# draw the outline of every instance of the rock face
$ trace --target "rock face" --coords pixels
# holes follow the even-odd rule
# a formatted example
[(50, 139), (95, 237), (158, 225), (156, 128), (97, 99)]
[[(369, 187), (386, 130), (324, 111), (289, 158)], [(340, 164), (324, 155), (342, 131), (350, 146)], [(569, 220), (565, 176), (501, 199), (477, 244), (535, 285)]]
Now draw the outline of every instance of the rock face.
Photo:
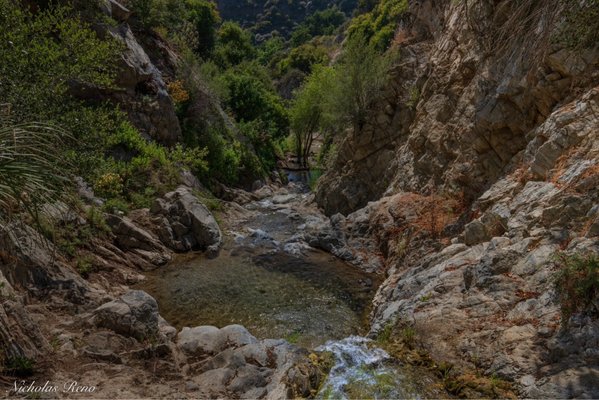
[(149, 137), (162, 143), (169, 145), (175, 144), (181, 138), (181, 132), (175, 109), (174, 104), (168, 93), (160, 72), (152, 63), (144, 50), (136, 40), (129, 26), (124, 23), (114, 28), (109, 28), (109, 33), (124, 44), (126, 48), (122, 58), (122, 66), (121, 71), (118, 75), (117, 85), (125, 90), (122, 92), (116, 92), (110, 95), (123, 106), (133, 124)]
[(110, 36), (122, 44), (123, 48), (114, 89), (101, 89), (85, 85), (78, 82), (70, 82), (70, 91), (73, 96), (86, 100), (102, 101), (107, 100), (118, 104), (121, 109), (126, 112), (131, 122), (146, 138), (155, 140), (166, 145), (173, 145), (181, 140), (181, 130), (173, 102), (168, 92), (162, 73), (153, 63), (144, 49), (135, 36), (127, 22), (132, 12), (115, 0), (103, 0), (99, 5), (103, 12), (117, 21), (119, 25), (99, 24), (94, 25), (101, 35)]
[[(515, 156), (523, 151), (531, 141), (530, 133), (546, 121), (555, 109), (573, 100), (575, 95), (599, 83), (597, 50), (573, 51), (543, 44), (543, 34), (530, 34), (525, 41), (504, 40), (511, 35), (503, 13), (511, 8), (508, 1), (483, 1), (466, 5), (431, 0), (410, 3), (410, 9), (397, 37), (410, 38), (401, 43), (402, 62), (394, 71), (394, 75), (382, 101), (373, 107), (372, 116), (361, 131), (352, 132), (342, 141), (330, 171), (322, 180), (316, 199), (328, 216), (340, 212), (346, 215), (387, 194), (403, 191), (420, 192), (431, 189), (430, 184), (440, 190), (464, 191), (470, 201), (477, 197), (505, 172), (505, 168), (519, 162)], [(568, 144), (552, 141), (543, 149), (549, 163)], [(555, 11), (539, 3), (537, 17), (544, 18)], [(500, 42), (504, 43), (501, 51), (492, 48)], [(538, 136), (539, 146), (546, 136)], [(543, 168), (543, 161), (538, 159), (538, 168)], [(580, 120), (579, 125), (590, 125)], [(543, 27), (543, 21), (534, 21)]]
[[(523, 34), (526, 40), (501, 40), (509, 36), (505, 15), (510, 6), (508, 1), (446, 2), (429, 0), (411, 3), (399, 36), (409, 38), (400, 45), (404, 56), (383, 101), (374, 107), (371, 119), (360, 132), (352, 132), (340, 144), (334, 165), (320, 183), (316, 200), (331, 218), (330, 226), (314, 234), (313, 245), (351, 250), (353, 262), (367, 269), (380, 260), (388, 275), (374, 300), (372, 335), (397, 322), (411, 326), (433, 358), (480, 370), (513, 382), (521, 397), (599, 397), (599, 374), (596, 344), (599, 339), (599, 321), (590, 313), (575, 314), (569, 321), (563, 319), (553, 277), (559, 268), (554, 255), (560, 251), (570, 254), (599, 253), (597, 222), (599, 203), (599, 54), (596, 49), (575, 51), (542, 43), (542, 20), (536, 34)], [(552, 10), (538, 2), (540, 18), (548, 17)]]
[(162, 198), (157, 199), (152, 206), (151, 213), (157, 216), (160, 224), (159, 233), (160, 240), (173, 250), (181, 252), (192, 250), (199, 250), (206, 251), (209, 256), (216, 256), (222, 244), (222, 235), (219, 227), (211, 213), (197, 198), (188, 187), (179, 187), (176, 191), (168, 193)]
[(27, 225), (15, 224), (0, 231), (0, 248), (7, 253), (14, 256), (0, 259), (0, 269), (12, 286), (23, 288), (38, 296), (44, 296), (56, 291), (66, 293), (70, 301), (82, 304), (84, 300), (89, 287), (84, 280), (60, 260), (56, 258), (56, 250), (52, 244), (48, 242), (37, 232)]

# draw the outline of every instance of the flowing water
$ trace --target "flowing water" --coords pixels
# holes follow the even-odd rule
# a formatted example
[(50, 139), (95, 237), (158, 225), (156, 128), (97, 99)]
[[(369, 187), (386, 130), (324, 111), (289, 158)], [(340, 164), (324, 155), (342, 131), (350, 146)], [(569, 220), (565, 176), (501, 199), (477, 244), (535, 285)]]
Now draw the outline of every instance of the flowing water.
[(412, 367), (403, 365), (393, 358), (383, 350), (376, 347), (374, 342), (366, 338), (358, 336), (351, 336), (342, 340), (329, 342), (316, 348), (317, 351), (330, 352), (334, 358), (334, 364), (316, 399), (412, 399), (445, 397), (435, 383), (434, 379), (427, 374)]
[(300, 190), (245, 205), (247, 213), (237, 221), (229, 221), (224, 230), (226, 241), (218, 258), (210, 259), (201, 256), (182, 256), (168, 266), (147, 274), (141, 288), (156, 298), (162, 315), (179, 329), (185, 326), (211, 325), (222, 327), (231, 324), (242, 324), (258, 338), (282, 338), (307, 348), (331, 352), (336, 361), (318, 397), (322, 399), (333, 398), (417, 398), (427, 391), (413, 382), (423, 382), (422, 378), (416, 379), (408, 369), (397, 365), (384, 351), (373, 346), (372, 342), (358, 335), (367, 333), (367, 316), (372, 299), (382, 277), (366, 273), (337, 259), (329, 254), (309, 247), (300, 237), (307, 224), (320, 218), (316, 212), (299, 204), (307, 195)]

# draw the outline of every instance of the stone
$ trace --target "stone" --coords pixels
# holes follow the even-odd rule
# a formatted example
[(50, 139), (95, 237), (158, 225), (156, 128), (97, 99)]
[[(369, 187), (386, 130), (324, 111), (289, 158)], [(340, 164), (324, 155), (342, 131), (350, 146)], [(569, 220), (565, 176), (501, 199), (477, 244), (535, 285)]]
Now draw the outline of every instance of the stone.
[(161, 241), (170, 248), (176, 251), (204, 250), (208, 256), (213, 257), (217, 256), (222, 244), (222, 234), (218, 225), (212, 214), (199, 200), (188, 187), (181, 186), (174, 191), (167, 193), (164, 197), (155, 200), (150, 210), (152, 214), (159, 217), (157, 221), (159, 225), (158, 234)]
[[(115, 84), (117, 88), (113, 90), (104, 91), (75, 82), (71, 83), (70, 91), (72, 95), (81, 99), (108, 99), (118, 102), (127, 114), (130, 120), (144, 135), (166, 145), (173, 145), (181, 139), (181, 130), (173, 101), (169, 95), (161, 73), (152, 62), (143, 48), (136, 39), (128, 24), (121, 24), (114, 26), (103, 25), (101, 29), (121, 43), (124, 48), (119, 65), (120, 69)], [(108, 0), (110, 7), (110, 13), (117, 18), (127, 18), (128, 10), (115, 1)]]
[(253, 344), (259, 341), (244, 327), (240, 325), (230, 325), (225, 327), (220, 330), (222, 335), (226, 338), (227, 347), (240, 347), (249, 344)]
[(128, 20), (131, 15), (131, 11), (124, 6), (120, 3), (115, 0), (102, 0), (100, 5), (104, 13), (119, 22), (124, 22)]
[(69, 266), (54, 257), (58, 252), (54, 245), (46, 240), (32, 227), (19, 223), (5, 225), (4, 229), (0, 229), (0, 248), (12, 256), (5, 261), (0, 260), (0, 270), (5, 278), (13, 287), (17, 286), (25, 288), (35, 295), (46, 296), (51, 292), (60, 293), (72, 303), (82, 304), (90, 293), (89, 287), (80, 275), (75, 273)]
[(597, 218), (591, 225), (588, 230), (586, 236), (590, 238), (599, 236), (599, 218)]
[(106, 222), (111, 228), (116, 238), (116, 245), (121, 249), (126, 251), (131, 250), (140, 250), (136, 252), (150, 263), (156, 266), (164, 265), (171, 260), (170, 253), (154, 235), (135, 224), (128, 218), (109, 214), (106, 218)]
[(159, 327), (159, 331), (163, 336), (169, 340), (174, 340), (177, 334), (177, 329), (168, 323), (163, 317), (159, 316), (159, 320), (158, 323)]
[(108, 329), (120, 334), (133, 337), (141, 340), (159, 335), (159, 319), (158, 306), (155, 299), (145, 292), (138, 290), (131, 290), (118, 299), (102, 305), (93, 311), (93, 322), (96, 326)]
[(478, 220), (474, 220), (466, 225), (464, 229), (464, 243), (470, 246), (475, 245), (482, 242), (490, 239), (486, 231), (485, 226), (482, 222)]
[(195, 328), (184, 327), (177, 336), (177, 346), (185, 353), (189, 355), (214, 354), (218, 353), (225, 347), (227, 338), (222, 334), (221, 330), (213, 326), (200, 326)]

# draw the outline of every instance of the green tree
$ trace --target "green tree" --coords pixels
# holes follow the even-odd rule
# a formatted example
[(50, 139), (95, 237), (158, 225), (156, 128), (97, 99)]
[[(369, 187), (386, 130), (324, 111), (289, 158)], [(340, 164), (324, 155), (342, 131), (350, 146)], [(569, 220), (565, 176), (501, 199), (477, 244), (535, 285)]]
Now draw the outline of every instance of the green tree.
[(337, 83), (332, 90), (332, 95), (335, 99), (331, 104), (338, 119), (350, 123), (355, 131), (360, 131), (365, 123), (371, 106), (382, 97), (383, 89), (389, 81), (389, 70), (396, 55), (392, 52), (380, 54), (373, 45), (369, 44), (366, 38), (356, 35), (348, 40), (340, 59), (336, 66), (337, 74)]
[(334, 92), (335, 83), (338, 78), (336, 71), (331, 67), (317, 67), (304, 83), (297, 93), (292, 105), (290, 113), (291, 117), (291, 129), (293, 133), (296, 153), (299, 163), (305, 167), (309, 167), (309, 156), (313, 141), (320, 134), (330, 129), (333, 125), (331, 111), (332, 102), (337, 100), (330, 95)]
[(250, 33), (244, 30), (235, 22), (228, 21), (223, 23), (218, 32), (218, 38), (214, 58), (217, 63), (224, 69), (237, 65), (243, 62), (254, 58), (256, 51), (251, 41), (251, 37)]
[(208, 58), (213, 52), (216, 42), (216, 28), (220, 21), (220, 17), (214, 3), (206, 0), (187, 0), (186, 4), (187, 12), (186, 18), (194, 25), (198, 41), (195, 51), (203, 58)]
[(312, 43), (307, 43), (295, 48), (291, 50), (288, 56), (279, 63), (279, 74), (283, 75), (288, 71), (292, 69), (297, 69), (307, 74), (309, 73), (314, 65), (325, 64), (329, 61), (329, 57), (325, 48), (321, 46), (318, 46)]
[(238, 120), (247, 122), (251, 121), (260, 120), (268, 127), (268, 131), (276, 138), (284, 137), (288, 133), (289, 119), (287, 111), (282, 101), (274, 92), (272, 88), (268, 87), (260, 77), (255, 74), (248, 73), (240, 69), (234, 69), (229, 71), (224, 75), (223, 79), (227, 88), (228, 95), (225, 104), (235, 115)]

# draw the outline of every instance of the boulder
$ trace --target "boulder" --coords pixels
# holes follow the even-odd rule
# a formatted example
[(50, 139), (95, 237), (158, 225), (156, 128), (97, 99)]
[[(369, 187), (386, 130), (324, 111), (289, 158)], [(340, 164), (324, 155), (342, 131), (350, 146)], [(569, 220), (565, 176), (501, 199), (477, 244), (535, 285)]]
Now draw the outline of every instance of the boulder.
[(202, 391), (200, 397), (248, 398), (246, 399), (265, 398), (277, 399), (283, 398), (309, 397), (319, 386), (323, 378), (322, 372), (310, 359), (308, 352), (283, 340), (258, 340), (241, 325), (231, 325), (221, 329), (211, 326), (201, 326), (193, 328), (183, 328), (177, 339), (177, 345), (186, 355), (199, 357), (202, 361), (198, 366), (198, 373), (188, 385)]
[(160, 317), (158, 311), (158, 306), (156, 300), (148, 294), (142, 291), (136, 290), (131, 290), (118, 299), (102, 305), (93, 311), (93, 322), (96, 326), (108, 329), (120, 334), (133, 337), (140, 340), (145, 338), (157, 336), (159, 333), (159, 325)]
[(151, 264), (158, 266), (166, 264), (171, 258), (170, 252), (162, 244), (157, 237), (135, 224), (128, 217), (121, 217), (114, 215), (108, 215), (106, 219), (107, 224), (111, 227), (112, 231), (115, 236), (115, 243), (121, 250), (133, 252)]
[(199, 250), (206, 251), (209, 256), (216, 256), (222, 244), (222, 235), (219, 227), (211, 212), (198, 199), (189, 188), (182, 186), (176, 190), (167, 194), (162, 198), (157, 199), (152, 206), (150, 212), (158, 218), (160, 240), (171, 249), (182, 252), (193, 250)]
[(184, 327), (177, 337), (177, 345), (182, 351), (188, 355), (213, 354), (220, 352), (225, 347), (226, 339), (218, 328), (213, 326), (199, 326), (194, 328)]
[(177, 337), (177, 344), (187, 355), (216, 354), (227, 348), (237, 348), (245, 345), (257, 343), (259, 341), (247, 331), (247, 329), (240, 325), (230, 325), (221, 329), (211, 326), (200, 326), (192, 328), (184, 327)]
[(474, 220), (465, 226), (464, 233), (464, 241), (466, 245), (473, 245), (489, 240), (490, 238), (486, 231), (485, 225), (479, 220)]
[(113, 18), (119, 22), (124, 22), (128, 20), (131, 15), (131, 11), (127, 8), (118, 2), (114, 0), (103, 0), (100, 4), (102, 11), (107, 15)]

